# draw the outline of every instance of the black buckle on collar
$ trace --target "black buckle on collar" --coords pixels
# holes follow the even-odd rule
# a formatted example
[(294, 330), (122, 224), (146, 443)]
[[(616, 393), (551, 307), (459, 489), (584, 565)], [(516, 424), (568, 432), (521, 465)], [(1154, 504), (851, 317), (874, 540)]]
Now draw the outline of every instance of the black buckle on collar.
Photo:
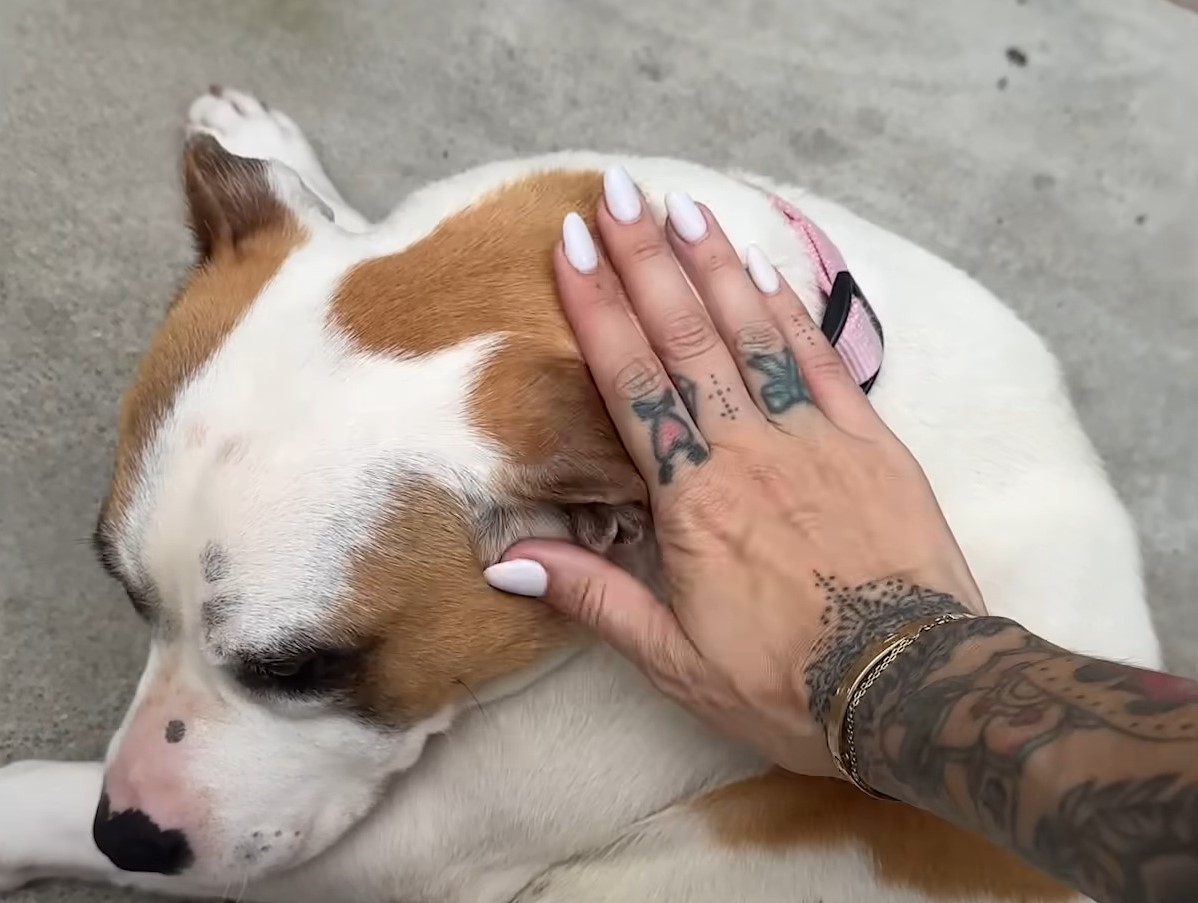
[[(877, 331), (880, 340), (884, 342), (884, 335), (881, 325), (861, 290), (849, 271), (843, 270), (837, 273), (832, 285), (821, 324), (821, 331), (831, 344), (835, 347), (840, 338), (848, 319), (853, 302), (857, 300)], [(867, 394), (879, 375), (876, 373), (860, 386)]]

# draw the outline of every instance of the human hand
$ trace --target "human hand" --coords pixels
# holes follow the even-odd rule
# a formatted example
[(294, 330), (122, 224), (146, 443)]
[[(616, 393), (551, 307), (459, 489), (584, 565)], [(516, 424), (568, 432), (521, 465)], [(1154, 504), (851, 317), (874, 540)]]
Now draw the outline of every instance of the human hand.
[(893, 609), (904, 622), (959, 604), (982, 612), (980, 594), (919, 465), (879, 418), (799, 299), (757, 248), (748, 249), (748, 273), (709, 211), (684, 196), (667, 197), (668, 227), (656, 225), (626, 172), (609, 170), (597, 221), (606, 255), (600, 257), (581, 217), (568, 216), (554, 261), (563, 308), (614, 422), (647, 484), (672, 607), (661, 604), (643, 584), (608, 561), (576, 546), (550, 541), (518, 542), (486, 576), (499, 589), (540, 597), (588, 626), (642, 668), (656, 686), (725, 732), (750, 742), (784, 767), (811, 774), (835, 774), (821, 726), (836, 686), (878, 624), (866, 627), (863, 610)]

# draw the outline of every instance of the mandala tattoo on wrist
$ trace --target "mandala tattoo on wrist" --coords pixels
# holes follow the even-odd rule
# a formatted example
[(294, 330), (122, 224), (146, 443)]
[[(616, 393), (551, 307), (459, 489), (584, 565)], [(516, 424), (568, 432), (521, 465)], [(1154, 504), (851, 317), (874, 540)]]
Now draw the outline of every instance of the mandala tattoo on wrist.
[(968, 614), (969, 610), (949, 594), (925, 588), (895, 577), (872, 581), (855, 586), (842, 585), (835, 578), (816, 574), (816, 581), (825, 594), (827, 604), (821, 619), (821, 637), (809, 660), (805, 676), (811, 713), (818, 723), (825, 727), (832, 700), (847, 671), (871, 645), (886, 638), (903, 626), (919, 619), (957, 613)]

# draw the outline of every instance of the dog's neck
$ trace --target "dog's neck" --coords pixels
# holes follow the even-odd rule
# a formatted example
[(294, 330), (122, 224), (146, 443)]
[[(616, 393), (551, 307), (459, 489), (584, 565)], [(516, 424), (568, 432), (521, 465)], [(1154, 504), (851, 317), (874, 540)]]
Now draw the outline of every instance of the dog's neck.
[[(392, 836), (378, 861), (392, 863), (403, 892), (449, 900), (506, 901), (553, 865), (608, 845), (641, 820), (705, 790), (763, 769), (761, 760), (738, 745), (722, 739), (656, 691), (632, 665), (604, 645), (590, 641), (512, 681), (517, 691), (484, 690), (481, 705), (464, 712), (448, 733), (433, 740), (417, 768), (399, 779), (366, 830)], [(651, 530), (641, 542), (612, 548), (609, 557), (660, 593), (665, 589), (656, 543)]]
[[(607, 846), (641, 820), (705, 790), (762, 770), (763, 762), (738, 745), (722, 739), (654, 690), (642, 675), (605, 645), (588, 644), (565, 662), (519, 692), (464, 712), (448, 733), (431, 741), (419, 764), (396, 781), (372, 814), (319, 861), (320, 867), (284, 877), (266, 896), (283, 900), (301, 886), (310, 898), (314, 882), (328, 883), (331, 896), (352, 871), (355, 886), (371, 888), (356, 899), (430, 899), (476, 903), (505, 903), (554, 865)], [(378, 870), (364, 875), (363, 866)]]

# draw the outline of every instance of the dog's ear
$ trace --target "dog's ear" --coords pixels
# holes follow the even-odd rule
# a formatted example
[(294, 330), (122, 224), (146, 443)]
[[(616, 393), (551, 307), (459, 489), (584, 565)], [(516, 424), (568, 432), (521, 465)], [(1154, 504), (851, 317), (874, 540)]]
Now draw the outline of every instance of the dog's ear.
[(576, 354), (560, 350), (548, 353), (529, 347), (516, 358), (497, 361), (481, 378), (472, 402), (483, 424), (516, 454), (518, 462), (505, 482), (512, 503), (486, 517), (482, 557), (494, 560), (515, 539), (536, 535), (559, 535), (602, 555), (618, 558), (653, 539), (646, 484), (630, 460), (588, 372)]
[(230, 153), (211, 135), (200, 133), (189, 138), (183, 152), (183, 178), (188, 208), (189, 223), (202, 261), (226, 251), (234, 251), (242, 241), (265, 228), (283, 225), (290, 215), (273, 188), (271, 165), (264, 161), (239, 157)]
[(607, 554), (613, 546), (634, 544), (644, 539), (651, 528), (646, 484), (631, 461), (602, 400), (582, 362), (571, 355), (541, 361), (534, 384), (525, 386), (525, 407), (531, 404), (553, 450), (535, 470), (538, 479), (533, 483), (536, 501), (562, 511), (574, 541), (598, 553)]

